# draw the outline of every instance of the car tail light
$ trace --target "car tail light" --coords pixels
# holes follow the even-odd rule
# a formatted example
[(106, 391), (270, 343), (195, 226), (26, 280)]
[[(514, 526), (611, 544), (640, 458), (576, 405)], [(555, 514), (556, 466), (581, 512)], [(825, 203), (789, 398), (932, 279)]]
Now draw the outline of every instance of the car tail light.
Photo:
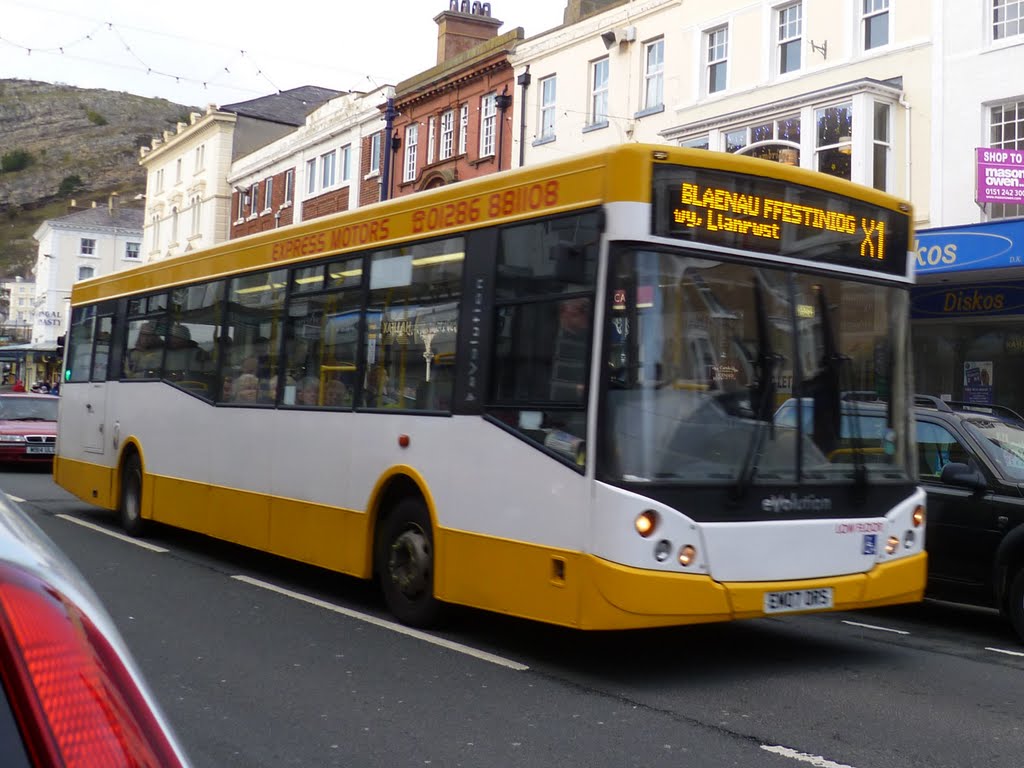
[(94, 624), (74, 603), (38, 578), (9, 566), (0, 566), (0, 675), (34, 766), (71, 768), (98, 768), (115, 765), (179, 768), (183, 765), (156, 716), (120, 656)]

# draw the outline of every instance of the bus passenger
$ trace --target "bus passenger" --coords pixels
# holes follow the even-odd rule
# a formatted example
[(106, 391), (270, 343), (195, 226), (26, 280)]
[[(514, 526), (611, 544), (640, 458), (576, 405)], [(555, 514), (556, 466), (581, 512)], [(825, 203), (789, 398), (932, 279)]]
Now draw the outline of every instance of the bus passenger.
[(348, 389), (340, 379), (331, 379), (326, 383), (324, 398), (324, 405), (335, 407), (342, 406), (351, 405), (351, 398)]
[(296, 397), (296, 404), (301, 405), (313, 406), (320, 405), (319, 397), (320, 395), (320, 382), (316, 377), (308, 376), (300, 380), (297, 386)]
[(254, 374), (248, 373), (241, 373), (233, 383), (232, 387), (233, 395), (234, 402), (257, 402), (259, 398), (259, 380)]

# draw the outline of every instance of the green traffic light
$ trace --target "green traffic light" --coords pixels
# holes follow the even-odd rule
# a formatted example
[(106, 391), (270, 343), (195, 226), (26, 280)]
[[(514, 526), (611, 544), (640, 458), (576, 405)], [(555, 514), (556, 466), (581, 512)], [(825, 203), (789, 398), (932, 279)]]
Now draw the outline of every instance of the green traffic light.
[(66, 368), (64, 377), (66, 382), (70, 381), (71, 377), (71, 370)]

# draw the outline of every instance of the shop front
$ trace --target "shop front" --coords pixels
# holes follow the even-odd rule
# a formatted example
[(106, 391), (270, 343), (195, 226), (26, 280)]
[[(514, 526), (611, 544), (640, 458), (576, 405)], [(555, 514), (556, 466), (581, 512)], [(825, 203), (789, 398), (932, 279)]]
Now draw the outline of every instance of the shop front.
[(1024, 415), (1024, 219), (924, 230), (917, 234), (917, 284), (912, 292), (911, 315), (915, 386), (917, 392), (951, 400), (1007, 406)]

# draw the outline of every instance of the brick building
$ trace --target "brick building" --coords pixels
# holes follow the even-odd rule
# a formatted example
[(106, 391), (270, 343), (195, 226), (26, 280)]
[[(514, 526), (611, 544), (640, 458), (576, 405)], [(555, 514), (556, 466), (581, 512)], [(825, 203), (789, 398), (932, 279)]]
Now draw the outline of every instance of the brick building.
[(396, 85), (394, 107), (398, 113), (393, 122), (387, 197), (396, 197), (509, 168), (512, 148), (511, 111), (514, 83), (509, 57), (523, 37), (523, 28), (517, 28), (500, 36), (496, 33), (503, 23), (490, 15), (490, 4), (452, 0), (449, 9), (434, 17), (438, 27), (437, 65)]

